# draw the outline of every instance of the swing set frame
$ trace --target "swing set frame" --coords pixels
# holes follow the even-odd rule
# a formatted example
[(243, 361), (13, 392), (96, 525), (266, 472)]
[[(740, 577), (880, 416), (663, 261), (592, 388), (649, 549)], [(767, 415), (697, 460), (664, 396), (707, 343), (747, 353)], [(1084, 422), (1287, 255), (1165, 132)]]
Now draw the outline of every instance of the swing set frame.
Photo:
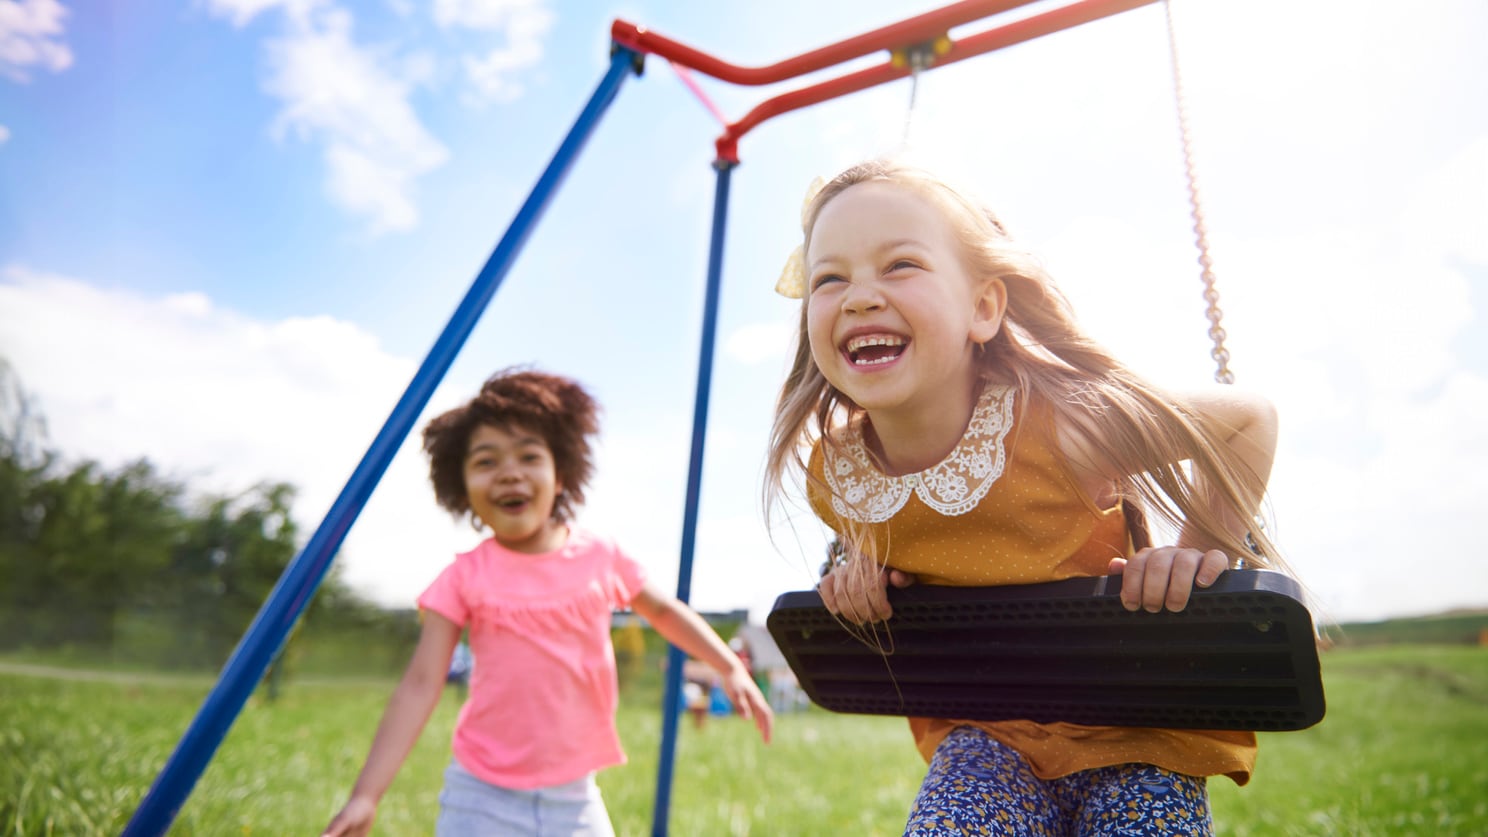
[[(1036, 0), (965, 0), (764, 66), (752, 67), (733, 64), (629, 21), (613, 20), (610, 65), (369, 447), (317, 529), (288, 566), (225, 665), (214, 686), (124, 830), (125, 837), (165, 834), (230, 728), (330, 568), (336, 552), (401, 445), (477, 323), (589, 138), (628, 77), (642, 74), (646, 54), (665, 59), (682, 72), (692, 70), (735, 85), (766, 85), (793, 80), (884, 50), (889, 60), (767, 98), (725, 128), (715, 142), (716, 185), (699, 353), (677, 595), (685, 603), (690, 595), (731, 173), (739, 164), (739, 141), (752, 130), (776, 116), (1087, 23), (1151, 4), (1160, 0), (1078, 0), (952, 40), (951, 29), (1007, 13)], [(667, 834), (683, 655), (671, 646), (663, 702), (664, 722), (651, 834)], [(1213, 330), (1218, 327), (1216, 297), (1211, 302)], [(1214, 291), (1208, 275), (1206, 298)]]

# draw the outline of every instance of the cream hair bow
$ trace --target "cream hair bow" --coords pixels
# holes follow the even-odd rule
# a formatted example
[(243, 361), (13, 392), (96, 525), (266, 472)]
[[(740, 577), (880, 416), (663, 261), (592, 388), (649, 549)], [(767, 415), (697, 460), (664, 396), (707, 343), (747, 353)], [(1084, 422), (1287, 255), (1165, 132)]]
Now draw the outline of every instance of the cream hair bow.
[[(776, 292), (790, 299), (802, 299), (806, 294), (806, 267), (804, 257), (804, 244), (798, 244), (790, 254), (782, 270), (775, 286)], [(826, 184), (824, 179), (818, 175), (809, 185), (804, 198), (801, 211), (801, 223), (803, 235), (808, 221), (808, 211), (814, 199)]]

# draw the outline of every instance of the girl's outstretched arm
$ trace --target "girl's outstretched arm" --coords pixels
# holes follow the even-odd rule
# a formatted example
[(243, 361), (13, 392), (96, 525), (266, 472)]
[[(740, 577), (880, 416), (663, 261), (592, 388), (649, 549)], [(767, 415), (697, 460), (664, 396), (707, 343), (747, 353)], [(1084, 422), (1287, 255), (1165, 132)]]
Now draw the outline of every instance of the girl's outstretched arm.
[(460, 628), (444, 616), (425, 610), (420, 639), (404, 675), (390, 698), (361, 772), (345, 805), (323, 832), (323, 837), (360, 837), (370, 832), (378, 804), (421, 733), (442, 693), (451, 657), (460, 634)]
[(689, 655), (703, 661), (723, 676), (723, 689), (742, 717), (753, 719), (766, 743), (770, 742), (773, 726), (773, 712), (742, 662), (698, 613), (675, 597), (664, 593), (648, 582), (632, 601), (632, 606), (660, 635)]
[[(1123, 575), (1122, 601), (1129, 610), (1180, 610), (1186, 607), (1193, 587), (1209, 587), (1230, 564), (1232, 558), (1205, 541), (1196, 531), (1187, 526), (1179, 533), (1178, 546), (1144, 549), (1127, 559), (1113, 559), (1109, 571)], [(1277, 445), (1278, 419), (1273, 403), (1258, 394), (1230, 386), (1181, 393), (1178, 398), (1223, 442), (1239, 465), (1257, 476), (1257, 486), (1263, 489), (1270, 475)], [(1243, 538), (1262, 499), (1259, 495), (1243, 498), (1248, 506), (1245, 516), (1238, 516), (1227, 508), (1215, 508), (1236, 539)]]
[[(1271, 473), (1278, 441), (1279, 420), (1275, 406), (1270, 400), (1254, 392), (1232, 386), (1215, 386), (1200, 390), (1180, 393), (1178, 397), (1233, 451), (1242, 465), (1256, 475), (1259, 486), (1264, 487)], [(1261, 502), (1260, 496), (1248, 497), (1252, 515)], [(1243, 532), (1249, 521), (1235, 520), (1234, 524)]]

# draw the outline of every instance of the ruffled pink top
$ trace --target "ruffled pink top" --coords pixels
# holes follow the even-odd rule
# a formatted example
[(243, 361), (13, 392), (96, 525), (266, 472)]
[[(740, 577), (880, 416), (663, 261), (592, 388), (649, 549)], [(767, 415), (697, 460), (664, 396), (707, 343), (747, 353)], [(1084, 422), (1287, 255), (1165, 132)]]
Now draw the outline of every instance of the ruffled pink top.
[(566, 783), (625, 760), (615, 725), (618, 689), (610, 631), (612, 611), (628, 607), (645, 582), (645, 569), (611, 542), (572, 526), (567, 544), (552, 552), (537, 555), (512, 552), (489, 538), (472, 551), (459, 555), (418, 599), (419, 606), (469, 628), (469, 642), (475, 661), (468, 698), (459, 715), (453, 737), (453, 756), (473, 775), (499, 787), (526, 790)]

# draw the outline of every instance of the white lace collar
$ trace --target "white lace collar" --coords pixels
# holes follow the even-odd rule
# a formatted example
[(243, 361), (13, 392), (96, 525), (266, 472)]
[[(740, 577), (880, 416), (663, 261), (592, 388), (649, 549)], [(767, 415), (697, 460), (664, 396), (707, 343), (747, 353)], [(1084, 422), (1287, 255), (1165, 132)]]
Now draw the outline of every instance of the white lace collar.
[(839, 515), (863, 523), (878, 523), (889, 519), (902, 508), (913, 492), (929, 507), (946, 516), (962, 515), (975, 507), (1002, 474), (1006, 463), (1003, 441), (1013, 424), (1014, 388), (1002, 385), (990, 385), (982, 393), (961, 441), (943, 461), (921, 472), (900, 476), (884, 475), (875, 465), (863, 441), (861, 421), (844, 428), (838, 447), (823, 445), (825, 478), (830, 490), (833, 510)]

